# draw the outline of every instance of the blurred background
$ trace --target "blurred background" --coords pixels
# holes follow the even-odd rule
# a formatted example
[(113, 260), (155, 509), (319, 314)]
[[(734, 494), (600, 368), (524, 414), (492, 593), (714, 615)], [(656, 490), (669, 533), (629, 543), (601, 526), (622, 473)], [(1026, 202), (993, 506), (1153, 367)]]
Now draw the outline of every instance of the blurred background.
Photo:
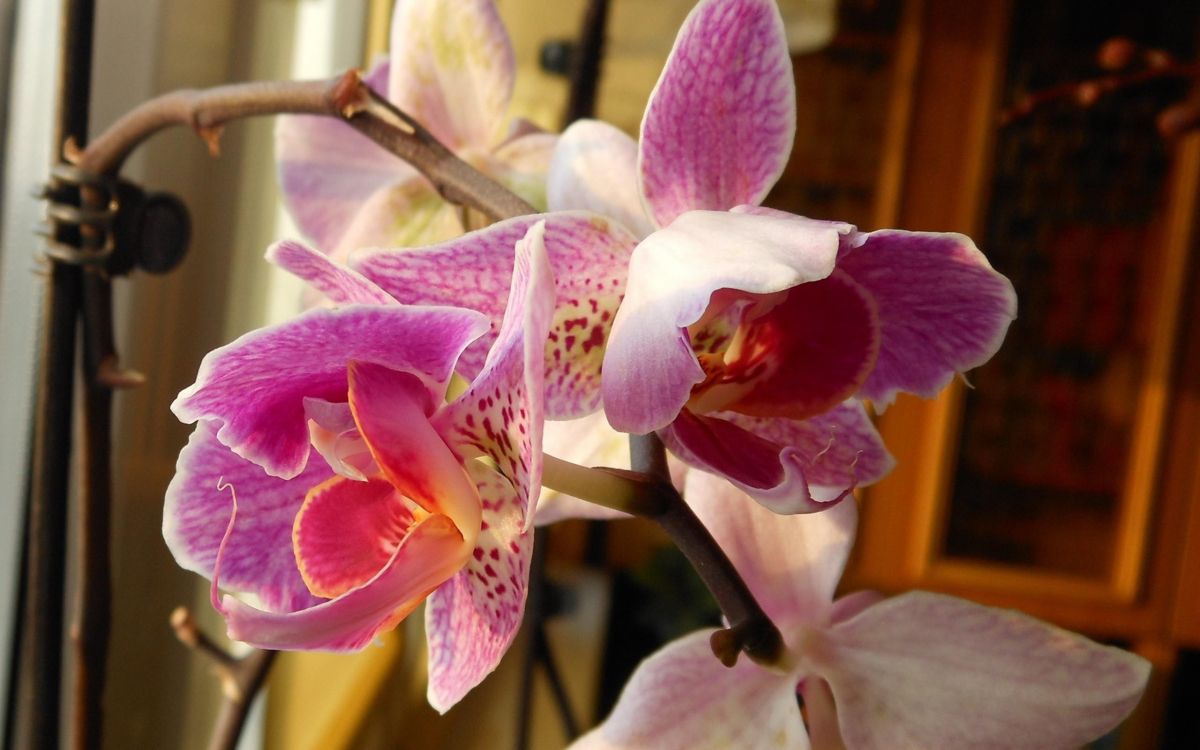
[[(938, 590), (1026, 612), (1146, 656), (1156, 669), (1143, 704), (1121, 730), (1098, 747), (1200, 748), (1200, 438), (1200, 308), (1196, 280), (1200, 136), (1164, 137), (1155, 125), (1160, 112), (1195, 93), (1192, 79), (1167, 77), (1090, 97), (1070, 87), (1103, 74), (1096, 53), (1117, 35), (1182, 60), (1196, 60), (1200, 2), (1180, 0), (781, 0), (795, 62), (799, 128), (791, 162), (767, 204), (815, 217), (851, 221), (865, 230), (886, 227), (968, 233), (1017, 288), (1021, 311), (999, 356), (933, 402), (903, 397), (881, 416), (880, 427), (900, 466), (887, 480), (860, 492), (863, 526), (845, 589)], [(192, 381), (202, 354), (249, 329), (297, 312), (301, 288), (261, 260), (268, 243), (298, 234), (280, 208), (274, 177), (270, 120), (231, 125), (214, 160), (190, 132), (169, 131), (138, 151), (124, 175), (185, 199), (195, 228), (184, 266), (167, 277), (138, 276), (118, 284), (118, 348), (125, 363), (149, 375), (148, 385), (118, 396), (114, 456), (114, 623), (106, 701), (106, 748), (202, 748), (221, 697), (209, 663), (176, 642), (167, 619), (173, 608), (186, 604), (213, 633), (221, 630), (207, 603), (207, 583), (177, 568), (160, 538), (162, 496), (188, 432), (166, 409), (176, 393)], [(545, 643), (525, 633), (495, 676), (441, 718), (425, 704), (421, 618), (356, 656), (282, 655), (244, 741), (247, 748), (562, 747), (570, 719), (586, 728), (605, 715), (637, 661), (667, 640), (714, 619), (716, 611), (688, 567), (651, 525), (626, 521), (603, 525), (567, 521), (546, 535)], [(98, 2), (91, 132), (158, 92), (239, 80), (330, 76), (385, 51), (389, 0), (102, 0)], [(43, 208), (25, 196), (47, 174), (57, 3), (0, 1), (0, 123), (5, 129), (0, 295), (0, 485), (0, 636), (10, 642), (19, 569), (38, 292), (33, 227)], [(642, 109), (691, 0), (611, 0), (596, 114), (636, 135)], [(586, 6), (585, 0), (497, 0), (512, 35), (520, 67), (514, 112), (552, 130), (561, 127), (568, 98), (570, 58)], [(532, 655), (549, 652), (558, 680)], [(1029, 107), (1031, 92), (1061, 92)]]

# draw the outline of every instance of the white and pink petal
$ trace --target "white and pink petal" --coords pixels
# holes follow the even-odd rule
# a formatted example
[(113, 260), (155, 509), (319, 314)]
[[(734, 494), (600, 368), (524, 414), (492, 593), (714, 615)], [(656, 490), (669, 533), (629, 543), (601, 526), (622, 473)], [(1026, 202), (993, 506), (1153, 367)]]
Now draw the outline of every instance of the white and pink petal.
[(387, 96), (403, 110), (420, 122), (451, 150), (457, 152), (467, 149), (486, 150), (499, 141), (504, 132), (504, 118), (513, 89), (515, 62), (511, 44), (493, 0), (398, 0), (393, 10), (390, 46), (391, 73)]
[(1102, 645), (1014, 611), (986, 607), (942, 594), (911, 592), (880, 602), (824, 633), (813, 633), (804, 655), (808, 666), (831, 685), (846, 746), (863, 750), (899, 750), (940, 747), (968, 750), (1021, 750), (1032, 747), (1067, 750), (1081, 746), (1113, 729), (1137, 704), (1149, 674), (1149, 663), (1125, 651)]
[(331, 301), (338, 304), (395, 304), (395, 299), (357, 272), (332, 260), (326, 255), (297, 242), (281, 240), (268, 248), (266, 255), (268, 261), (303, 280)]
[[(381, 187), (415, 177), (417, 172), (398, 157), (384, 149), (337, 118), (306, 115), (284, 115), (276, 120), (275, 147), (281, 188), (285, 205), (301, 230), (324, 253), (332, 252), (364, 202)], [(377, 91), (384, 92), (389, 71), (386, 61), (373, 67), (364, 80)]]
[(465, 392), (435, 415), (435, 427), (447, 441), (465, 455), (473, 449), (493, 459), (498, 471), (510, 481), (520, 501), (522, 528), (530, 526), (541, 482), (541, 430), (544, 419), (544, 357), (546, 337), (554, 307), (555, 282), (546, 254), (544, 241), (545, 225), (538, 221), (516, 245), (510, 293), (502, 324), (482, 370)]
[(672, 642), (643, 661), (625, 687), (612, 713), (602, 724), (571, 745), (569, 750), (724, 750), (728, 748), (763, 750), (774, 748), (805, 750), (810, 746), (797, 703), (794, 679), (765, 670), (748, 659), (741, 659), (733, 668), (726, 668), (714, 656), (708, 643), (712, 630), (699, 631)]
[(645, 213), (637, 181), (637, 143), (633, 138), (610, 124), (597, 120), (580, 120), (568, 127), (557, 142), (547, 179), (546, 191), (549, 210), (586, 210), (611, 217), (629, 229), (641, 240), (655, 230), (655, 226)]
[(766, 216), (745, 213), (690, 211), (643, 240), (631, 257), (625, 298), (613, 322), (604, 363), (602, 382), (606, 412), (614, 428), (627, 433), (647, 433), (669, 425), (691, 396), (693, 387), (706, 377), (692, 349), (687, 328), (702, 319), (717, 290), (735, 290), (753, 295), (771, 294), (830, 276), (834, 268), (840, 235), (836, 227), (782, 214)]

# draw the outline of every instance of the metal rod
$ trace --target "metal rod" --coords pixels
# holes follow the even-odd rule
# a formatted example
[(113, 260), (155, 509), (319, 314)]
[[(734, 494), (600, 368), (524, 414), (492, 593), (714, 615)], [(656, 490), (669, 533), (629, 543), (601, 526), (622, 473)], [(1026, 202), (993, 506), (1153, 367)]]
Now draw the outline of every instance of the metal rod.
[[(52, 750), (59, 746), (67, 513), (77, 318), (81, 299), (81, 269), (53, 261), (49, 268), (43, 300), (43, 320), (36, 402), (31, 491), (27, 513), (26, 568), (24, 615), (21, 629), (22, 657), (17, 716), (12, 739), (15, 746)], [(57, 151), (69, 138), (80, 144), (85, 140), (89, 110), (94, 0), (63, 0), (60, 31), (60, 50), (57, 88), (59, 101), (52, 159), (57, 161), (62, 157)]]

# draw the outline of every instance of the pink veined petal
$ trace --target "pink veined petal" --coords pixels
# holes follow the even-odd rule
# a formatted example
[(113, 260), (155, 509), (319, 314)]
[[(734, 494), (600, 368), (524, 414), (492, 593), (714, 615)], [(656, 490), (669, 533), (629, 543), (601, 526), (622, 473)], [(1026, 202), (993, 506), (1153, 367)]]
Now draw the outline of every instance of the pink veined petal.
[(431, 513), (444, 514), (454, 522), (468, 545), (473, 545), (480, 528), (480, 511), (478, 493), (461, 464), (461, 460), (442, 440), (429, 419), (434, 406), (425, 387), (414, 376), (369, 363), (351, 362), (349, 366), (349, 402), (360, 432), (377, 464), (395, 489)]
[(260, 648), (287, 650), (352, 651), (363, 648), (381, 632), (394, 626), (420, 604), (429, 593), (460, 569), (469, 555), (471, 546), (466, 544), (452, 521), (443, 515), (432, 515), (415, 525), (396, 550), (382, 571), (366, 583), (336, 598), (303, 610), (285, 614), (262, 611), (228, 595), (222, 601), (221, 609), (226, 618), (229, 637)]
[(632, 252), (625, 299), (615, 317), (605, 357), (602, 379), (605, 409), (614, 428), (628, 433), (648, 433), (668, 425), (691, 396), (692, 388), (705, 378), (685, 329), (702, 318), (715, 291), (729, 289), (756, 294), (776, 293), (804, 283), (825, 278), (833, 271), (840, 236), (837, 229), (796, 217), (693, 210), (680, 216), (671, 225), (650, 235)]
[(913, 592), (886, 600), (814, 637), (805, 655), (812, 669), (829, 683), (836, 701), (841, 731), (848, 746), (860, 750), (901, 750), (936, 747), (979, 750), (1076, 748), (1114, 728), (1137, 704), (1149, 674), (1149, 664), (1133, 654), (1099, 644), (1014, 611), (990, 608), (940, 594)]
[(732, 747), (753, 750), (783, 748), (807, 750), (809, 744), (796, 699), (794, 679), (765, 670), (748, 659), (740, 659), (733, 668), (725, 668), (713, 655), (708, 643), (712, 631), (704, 629), (672, 642), (643, 661), (627, 684), (610, 716), (598, 727), (570, 746), (570, 750), (725, 750)]
[(513, 52), (508, 35), (492, 0), (398, 0), (394, 8), (391, 29), (389, 98), (426, 127), (453, 152), (465, 149), (487, 150), (499, 140), (504, 131), (504, 117), (512, 93), (515, 65)]
[(723, 419), (781, 447), (790, 447), (805, 459), (805, 477), (812, 484), (837, 490), (872, 484), (888, 474), (896, 464), (862, 404), (857, 399), (851, 399), (822, 414), (802, 420), (751, 417), (731, 412), (719, 412), (709, 416)]
[(540, 211), (546, 210), (547, 205), (546, 182), (556, 144), (559, 138), (558, 134), (542, 132), (530, 132), (508, 140), (493, 151), (486, 170), (493, 178), (507, 187)]
[(357, 272), (331, 260), (324, 254), (293, 241), (282, 241), (274, 244), (266, 251), (267, 260), (303, 280), (330, 300), (339, 304), (395, 304), (395, 299)]
[(293, 479), (285, 480), (267, 475), (260, 467), (239, 457), (216, 439), (216, 424), (204, 419), (196, 427), (178, 459), (175, 474), (166, 491), (162, 534), (178, 565), (211, 579), (221, 543), (225, 536), (234, 504), (230, 491), (217, 489), (227, 483), (239, 497), (238, 521), (230, 535), (222, 557), (222, 581), (228, 588), (257, 595), (267, 608), (289, 612), (317, 604), (300, 576), (291, 547), (291, 531), (294, 518), (310, 488), (330, 478), (333, 474), (318, 457)]
[(446, 202), (422, 176), (415, 175), (407, 179), (390, 183), (379, 188), (359, 204), (359, 209), (346, 227), (337, 244), (329, 253), (333, 259), (343, 263), (356, 249), (376, 247), (412, 247), (437, 243), (460, 235), (463, 230), (456, 207)]
[(435, 419), (435, 427), (453, 446), (478, 450), (495, 461), (497, 470), (513, 484), (519, 502), (522, 528), (530, 527), (541, 482), (541, 430), (544, 419), (544, 354), (546, 337), (553, 311), (554, 280), (544, 246), (545, 223), (537, 222), (516, 246), (511, 290), (503, 322), (482, 371), (461, 396), (438, 413)]
[(358, 482), (335, 476), (310, 490), (294, 522), (292, 540), (297, 565), (306, 584), (315, 596), (333, 598), (365, 583), (382, 570), (414, 522), (413, 514), (390, 483), (381, 476)]
[(469, 471), (478, 486), (483, 506), (483, 528), (470, 558), (459, 572), (430, 595), (425, 614), (429, 659), (428, 699), (431, 706), (443, 714), (494, 670), (520, 628), (524, 610), (534, 536), (531, 531), (522, 531), (520, 502), (507, 479), (477, 462), (469, 462)]
[(546, 187), (548, 208), (552, 211), (582, 209), (611, 217), (628, 228), (641, 240), (656, 229), (643, 208), (637, 180), (637, 142), (615, 126), (596, 120), (580, 120), (569, 126), (558, 141), (549, 170)]
[(834, 488), (827, 490), (813, 486), (806, 472), (815, 459), (796, 447), (779, 445), (718, 417), (698, 416), (684, 409), (674, 422), (660, 433), (667, 447), (679, 458), (692, 466), (721, 475), (775, 513), (786, 514), (821, 512), (828, 509), (848, 496), (851, 488)]
[(759, 204), (782, 173), (795, 135), (796, 102), (791, 60), (779, 11), (774, 0), (703, 0), (692, 10), (678, 34), (671, 53), (649, 101), (641, 126), (639, 165), (642, 193), (650, 214), (661, 227), (670, 224), (679, 214), (696, 209), (728, 210), (739, 204)]
[(857, 514), (856, 502), (851, 498), (820, 513), (782, 517), (763, 507), (723, 479), (701, 471), (692, 471), (687, 474), (684, 497), (739, 571), (759, 602), (784, 633), (800, 625), (821, 626), (830, 623), (833, 607), (833, 597), (855, 537)]
[(204, 356), (196, 382), (181, 392), (170, 408), (185, 424), (208, 418), (222, 422), (216, 437), (243, 458), (258, 464), (271, 475), (291, 479), (303, 470), (311, 450), (303, 403), (305, 396), (338, 402), (346, 397), (346, 362), (354, 359), (417, 375), (440, 399), (459, 353), (488, 327), (485, 319), (473, 311), (449, 308), (388, 306), (350, 306), (334, 310), (315, 309), (280, 325), (256, 330)]
[[(303, 233), (313, 241), (322, 252), (331, 253), (364, 201), (380, 187), (416, 176), (416, 170), (339, 119), (321, 116), (299, 115), (283, 115), (276, 120), (275, 145), (281, 189), (286, 206)], [(377, 91), (385, 92), (389, 66), (385, 60), (374, 66), (364, 80)]]
[(626, 270), (634, 242), (628, 232), (608, 219), (584, 211), (513, 218), (433, 247), (410, 250), (375, 250), (358, 253), (351, 260), (352, 266), (404, 304), (451, 304), (479, 311), (491, 318), (493, 330), (469, 348), (458, 363), (458, 371), (472, 380), (478, 375), (501, 325), (512, 278), (513, 248), (538, 221), (545, 221), (544, 245), (556, 280), (555, 311), (545, 351), (546, 410), (548, 418), (563, 419), (589, 414), (599, 406), (600, 369), (610, 324), (624, 293)]
[(860, 396), (885, 407), (900, 390), (931, 398), (957, 374), (984, 363), (997, 351), (1016, 312), (1016, 298), (1010, 281), (995, 271), (970, 239), (960, 234), (913, 233), (894, 230), (882, 230), (864, 235), (862, 245), (843, 254), (837, 266), (870, 291), (878, 305), (882, 342), (877, 364), (860, 391)]

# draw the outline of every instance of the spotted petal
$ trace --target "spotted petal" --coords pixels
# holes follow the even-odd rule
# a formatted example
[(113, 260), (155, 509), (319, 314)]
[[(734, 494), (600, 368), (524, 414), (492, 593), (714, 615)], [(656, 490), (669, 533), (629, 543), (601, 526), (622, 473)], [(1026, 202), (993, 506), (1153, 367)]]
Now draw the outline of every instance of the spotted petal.
[(512, 47), (493, 0), (398, 0), (393, 11), (390, 48), (391, 70), (388, 93), (389, 98), (428, 129), (454, 152), (472, 148), (479, 150), (488, 149), (499, 140), (504, 131), (504, 117), (512, 93), (515, 65)]
[(472, 462), (468, 468), (478, 486), (483, 508), (483, 528), (472, 554), (462, 570), (431, 594), (426, 607), (426, 629), (429, 651), (429, 673), (428, 700), (435, 709), (444, 713), (494, 670), (519, 630), (524, 610), (534, 534), (521, 528), (523, 508), (511, 485), (505, 478), (478, 462)]
[(655, 228), (645, 213), (637, 186), (637, 142), (613, 125), (597, 120), (580, 120), (569, 126), (558, 141), (550, 167), (546, 189), (549, 209), (553, 211), (581, 209), (611, 217), (628, 228), (639, 238), (649, 235)]
[(639, 164), (642, 193), (651, 216), (662, 227), (686, 211), (698, 209), (727, 210), (739, 204), (759, 204), (785, 167), (795, 133), (795, 92), (791, 62), (783, 26), (775, 0), (701, 0), (686, 19), (646, 109), (641, 128)]
[(689, 398), (693, 387), (705, 377), (693, 351), (686, 328), (702, 318), (714, 292), (725, 288), (756, 294), (769, 294), (826, 277), (832, 272), (841, 235), (838, 227), (789, 216), (705, 211), (692, 211), (681, 216), (669, 226), (647, 237), (632, 254), (626, 295), (614, 321), (604, 365), (602, 383), (606, 413), (615, 429), (631, 433), (646, 433), (669, 425)]
[(888, 404), (900, 390), (932, 398), (954, 375), (986, 362), (998, 349), (1016, 312), (1016, 298), (1010, 281), (993, 269), (971, 240), (960, 234), (913, 233), (895, 230), (884, 230), (866, 234), (858, 247), (844, 252), (837, 265), (871, 293), (878, 307), (882, 342), (876, 366), (859, 393), (880, 406)]
[[(337, 118), (307, 115), (284, 115), (276, 120), (275, 145), (281, 191), (290, 214), (304, 233), (325, 253), (331, 253), (366, 199), (381, 187), (415, 177), (417, 172), (398, 157), (387, 151)], [(374, 66), (364, 81), (377, 91), (385, 92), (389, 70), (385, 61)]]
[(317, 604), (302, 579), (291, 548), (292, 523), (309, 489), (331, 478), (332, 472), (319, 457), (309, 462), (302, 472), (289, 481), (270, 476), (257, 465), (239, 457), (216, 439), (217, 424), (205, 419), (197, 425), (179, 458), (175, 473), (167, 489), (162, 534), (178, 565), (211, 579), (221, 543), (226, 534), (236, 493), (239, 519), (228, 538), (222, 558), (222, 582), (230, 589), (254, 594), (271, 610), (293, 611)]
[[(600, 369), (609, 326), (624, 292), (625, 274), (634, 239), (627, 231), (608, 220), (593, 214), (575, 212), (513, 218), (434, 247), (411, 250), (372, 250), (353, 255), (351, 265), (404, 304), (451, 304), (477, 310), (489, 316), (495, 332), (500, 330), (512, 274), (512, 250), (535, 223), (545, 220), (544, 245), (556, 282), (555, 311), (545, 351), (546, 410), (549, 418), (562, 419), (588, 414), (599, 406)], [(482, 369), (486, 354), (495, 341), (495, 333), (483, 337), (464, 353), (457, 371), (473, 380)]]
[(480, 374), (462, 395), (436, 415), (436, 427), (451, 445), (474, 449), (493, 459), (499, 472), (512, 483), (520, 503), (522, 529), (532, 524), (533, 507), (541, 484), (541, 429), (544, 417), (544, 344), (553, 311), (554, 279), (544, 247), (545, 223), (539, 222), (531, 227), (525, 237), (517, 243), (510, 295), (499, 333)]
[(867, 608), (854, 618), (837, 625), (810, 645), (810, 664), (832, 687), (842, 735), (848, 747), (872, 750), (937, 747), (970, 750), (1018, 750), (1026, 748), (1076, 748), (1109, 731), (1136, 706), (1149, 674), (1149, 663), (1127, 652), (1099, 644), (1014, 611), (986, 607), (939, 594), (913, 591)]
[(344, 400), (347, 389), (346, 371), (349, 360), (372, 363), (417, 376), (437, 399), (441, 397), (460, 352), (488, 326), (477, 312), (447, 308), (351, 306), (334, 310), (316, 309), (282, 324), (254, 331), (204, 356), (196, 382), (180, 393), (171, 409), (185, 424), (207, 418), (222, 422), (216, 437), (240, 456), (260, 465), (271, 475), (291, 479), (303, 470), (311, 450), (303, 400), (305, 396), (332, 401)]
[(571, 750), (704, 750), (788, 748), (807, 750), (809, 743), (797, 704), (794, 679), (762, 669), (748, 659), (741, 659), (733, 668), (725, 668), (713, 655), (708, 642), (712, 631), (698, 631), (668, 644), (643, 662), (626, 685), (611, 715), (598, 727), (570, 746)]
[(685, 490), (687, 501), (730, 559), (767, 613), (785, 633), (800, 625), (819, 626), (829, 624), (833, 612), (832, 599), (854, 540), (858, 509), (852, 499), (839, 503), (822, 513), (782, 517), (766, 509), (719, 477), (700, 471), (688, 472)]

